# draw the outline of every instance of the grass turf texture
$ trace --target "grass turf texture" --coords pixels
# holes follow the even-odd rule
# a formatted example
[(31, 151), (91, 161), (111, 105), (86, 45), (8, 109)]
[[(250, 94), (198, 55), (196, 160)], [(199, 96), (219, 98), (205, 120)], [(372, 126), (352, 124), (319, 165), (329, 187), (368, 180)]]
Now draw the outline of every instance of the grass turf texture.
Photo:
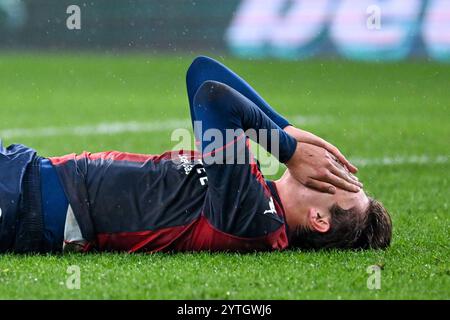
[[(53, 256), (0, 256), (0, 299), (75, 298), (195, 299), (200, 298), (249, 299), (450, 299), (448, 178), (449, 163), (438, 164), (401, 164), (389, 166), (374, 165), (361, 168), (359, 175), (369, 193), (382, 200), (391, 212), (394, 225), (393, 247), (385, 251), (347, 252), (310, 252), (288, 251), (280, 253), (229, 254), (100, 254)], [(420, 61), (391, 64), (371, 64), (337, 61), (280, 62), (276, 61), (242, 61), (226, 58), (225, 62), (245, 77), (286, 117), (309, 116), (318, 121), (305, 122), (302, 127), (324, 137), (341, 148), (347, 156), (357, 158), (374, 158), (417, 155), (449, 156), (449, 142), (450, 66)], [(141, 55), (122, 56), (1, 54), (0, 59), (0, 131), (11, 128), (63, 127), (122, 121), (152, 121), (189, 118), (184, 83), (184, 73), (190, 61), (189, 57), (160, 57)], [(19, 142), (35, 147), (43, 156), (58, 155), (85, 150), (100, 151), (115, 149), (132, 152), (159, 153), (174, 146), (168, 131), (153, 133), (128, 133), (107, 135), (30, 137), (6, 139), (5, 144)], [(369, 265), (382, 265), (381, 290), (368, 290), (366, 283), (369, 274), (365, 271)], [(81, 270), (81, 290), (71, 290), (65, 287), (69, 265), (78, 265)]]

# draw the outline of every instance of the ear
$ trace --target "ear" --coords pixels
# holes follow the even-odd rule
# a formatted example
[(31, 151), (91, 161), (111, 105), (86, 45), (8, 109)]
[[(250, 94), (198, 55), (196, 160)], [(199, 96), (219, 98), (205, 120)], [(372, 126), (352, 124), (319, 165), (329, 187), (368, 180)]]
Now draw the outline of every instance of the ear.
[(310, 226), (313, 231), (315, 231), (323, 233), (327, 232), (330, 228), (330, 216), (327, 214), (322, 214), (319, 209), (315, 208), (310, 208), (308, 212), (308, 221)]

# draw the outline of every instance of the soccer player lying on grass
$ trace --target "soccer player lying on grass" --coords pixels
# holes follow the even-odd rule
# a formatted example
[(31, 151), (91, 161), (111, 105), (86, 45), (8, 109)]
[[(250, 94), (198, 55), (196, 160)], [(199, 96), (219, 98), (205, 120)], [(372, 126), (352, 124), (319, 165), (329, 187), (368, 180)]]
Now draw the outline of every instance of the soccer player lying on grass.
[[(230, 251), (281, 250), (291, 247), (312, 249), (335, 248), (349, 249), (386, 248), (391, 242), (391, 219), (381, 204), (364, 193), (361, 183), (352, 175), (356, 170), (335, 147), (314, 135), (296, 128), (272, 109), (247, 83), (226, 67), (208, 57), (200, 57), (193, 62), (187, 73), (187, 82), (190, 110), (199, 151), (174, 151), (155, 156), (115, 152), (73, 154), (61, 157), (39, 158), (33, 150), (22, 145), (13, 145), (7, 148), (0, 147), (0, 251), (24, 252), (99, 251), (155, 252), (162, 251)], [(249, 136), (262, 145), (288, 167), (279, 181), (265, 180), (249, 150)]]

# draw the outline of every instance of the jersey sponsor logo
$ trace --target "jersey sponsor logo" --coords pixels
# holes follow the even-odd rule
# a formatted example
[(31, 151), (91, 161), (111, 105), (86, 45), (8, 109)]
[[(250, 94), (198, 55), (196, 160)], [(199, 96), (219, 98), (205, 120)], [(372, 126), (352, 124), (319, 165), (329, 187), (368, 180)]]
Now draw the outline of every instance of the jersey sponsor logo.
[(277, 213), (274, 202), (272, 197), (270, 197), (269, 204), (269, 209), (264, 211), (264, 214), (270, 214), (277, 215)]

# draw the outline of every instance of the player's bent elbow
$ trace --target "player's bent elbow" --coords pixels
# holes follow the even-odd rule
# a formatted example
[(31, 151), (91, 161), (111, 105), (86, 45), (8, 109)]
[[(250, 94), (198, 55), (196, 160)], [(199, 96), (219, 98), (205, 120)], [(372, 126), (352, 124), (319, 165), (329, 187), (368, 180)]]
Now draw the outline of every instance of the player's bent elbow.
[(205, 56), (197, 56), (192, 62), (188, 69), (186, 74), (186, 78), (188, 83), (199, 78), (208, 66), (209, 65), (214, 61), (210, 58)]
[(211, 80), (206, 80), (208, 81), (203, 82), (197, 91), (194, 97), (194, 106), (202, 106), (207, 105), (211, 107), (215, 105), (215, 102), (221, 102), (224, 95), (228, 92), (230, 88), (226, 85), (220, 82), (215, 81)]
[(205, 64), (209, 63), (212, 59), (206, 56), (197, 56), (192, 62), (189, 68), (188, 69), (188, 74), (190, 71), (194, 71), (198, 68), (200, 68), (204, 67)]

